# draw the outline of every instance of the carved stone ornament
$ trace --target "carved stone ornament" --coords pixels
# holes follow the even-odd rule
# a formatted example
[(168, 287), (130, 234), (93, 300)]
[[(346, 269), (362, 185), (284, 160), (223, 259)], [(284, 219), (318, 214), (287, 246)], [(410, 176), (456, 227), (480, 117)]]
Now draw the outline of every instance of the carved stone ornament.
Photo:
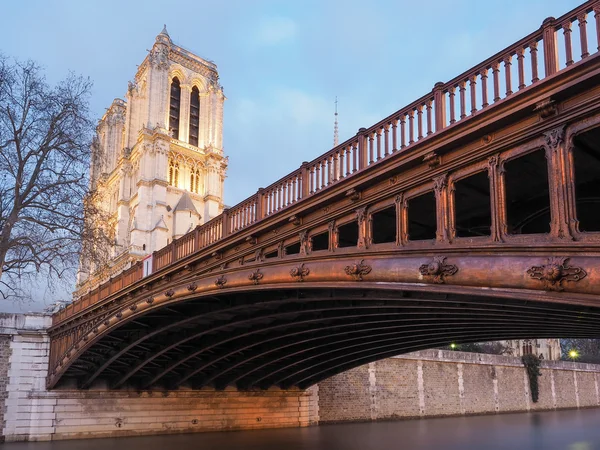
[(544, 133), (545, 141), (546, 139), (546, 144), (549, 149), (553, 150), (557, 149), (559, 145), (563, 142), (564, 132), (564, 127), (559, 127)]
[(423, 162), (427, 163), (429, 167), (430, 168), (434, 168), (440, 165), (441, 163), (441, 159), (439, 155), (438, 156), (435, 152), (431, 152), (423, 156)]
[(136, 311), (137, 309), (137, 304), (134, 304), (130, 306), (130, 310), (132, 311)]
[(364, 260), (361, 260), (359, 263), (353, 264), (345, 267), (345, 273), (353, 277), (357, 281), (363, 281), (363, 275), (367, 275), (371, 272), (372, 268), (371, 266), (364, 263)]
[(216, 286), (220, 289), (224, 288), (224, 287), (227, 282), (226, 278), (224, 276), (220, 276), (215, 282), (215, 286)]
[(165, 292), (165, 294), (168, 298), (169, 296), (169, 298), (174, 296), (175, 292), (173, 289), (170, 289)]
[(257, 269), (256, 271), (250, 274), (249, 273), (248, 279), (252, 281), (255, 285), (259, 284), (259, 282), (263, 277), (264, 276), (261, 272), (260, 274), (260, 269)]
[(576, 282), (586, 277), (587, 273), (583, 268), (577, 267), (571, 267), (567, 265), (568, 257), (550, 257), (545, 265), (541, 266), (534, 266), (527, 270), (527, 274), (532, 278), (537, 279), (542, 281), (546, 290), (560, 291), (564, 291), (563, 283), (572, 281)]
[(168, 58), (169, 60), (169, 48), (165, 45), (155, 45), (153, 49), (151, 50), (149, 59), (151, 65), (160, 69), (167, 69), (169, 65)]
[(148, 304), (152, 304), (154, 302), (154, 298), (153, 297), (149, 297), (146, 299), (146, 303)]
[(457, 266), (444, 263), (447, 257), (435, 256), (431, 262), (424, 264), (419, 267), (419, 271), (421, 275), (429, 277), (433, 277), (432, 281), (437, 284), (441, 284), (445, 283), (445, 277), (448, 276), (454, 275), (458, 270)]
[(301, 266), (294, 268), (290, 270), (290, 274), (292, 278), (296, 278), (296, 281), (300, 282), (304, 281), (304, 278), (308, 276), (310, 273), (310, 269), (302, 264)]
[(301, 224), (301, 220), (298, 216), (294, 215), (289, 218), (289, 222), (296, 226), (300, 225)]
[(548, 98), (544, 100), (537, 103), (534, 109), (534, 111), (539, 113), (541, 118), (544, 119), (556, 115), (558, 111), (557, 105), (553, 100)]
[(345, 195), (352, 201), (358, 201), (360, 198), (360, 194), (356, 189), (352, 188), (353, 189), (348, 190)]
[(196, 282), (192, 282), (191, 284), (187, 286), (187, 290), (191, 292), (194, 292), (198, 287), (197, 283)]
[(363, 223), (365, 221), (366, 215), (366, 207), (363, 207), (358, 209), (357, 208), (356, 213), (357, 221), (359, 225)]

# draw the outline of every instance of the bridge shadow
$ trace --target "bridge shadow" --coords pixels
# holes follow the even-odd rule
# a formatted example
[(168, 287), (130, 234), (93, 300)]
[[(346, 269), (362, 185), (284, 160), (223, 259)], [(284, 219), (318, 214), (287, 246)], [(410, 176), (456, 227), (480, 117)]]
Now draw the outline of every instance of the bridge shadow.
[(356, 288), (303, 286), (284, 289), (258, 288), (244, 292), (221, 293), (169, 303), (149, 309), (106, 333), (80, 355), (67, 370), (62, 379), (64, 385), (75, 379), (79, 387), (86, 388), (101, 381), (112, 388), (133, 387), (139, 389), (215, 386), (218, 390), (232, 385), (242, 389), (268, 388), (272, 386), (306, 388), (328, 377), (363, 364), (399, 354), (447, 345), (451, 342), (461, 343), (511, 339), (573, 337), (588, 338), (599, 337), (600, 309), (587, 306), (539, 302), (502, 297), (468, 295), (422, 290), (407, 290), (365, 282)]

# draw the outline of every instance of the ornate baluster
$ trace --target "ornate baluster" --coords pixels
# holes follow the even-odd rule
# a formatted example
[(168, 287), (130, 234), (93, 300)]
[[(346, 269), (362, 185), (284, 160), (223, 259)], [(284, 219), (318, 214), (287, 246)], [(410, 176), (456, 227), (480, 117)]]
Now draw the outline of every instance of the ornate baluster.
[(500, 100), (500, 89), (499, 84), (500, 86), (499, 75), (499, 62), (495, 62), (492, 67), (493, 78), (494, 88), (494, 97), (493, 101), (496, 102)]
[(538, 73), (538, 69), (537, 50), (538, 42), (536, 41), (532, 41), (529, 45), (531, 57), (532, 75), (532, 83), (539, 81)]
[(419, 105), (417, 108), (417, 129), (418, 133), (417, 138), (419, 140), (423, 138), (423, 128), (422, 119), (423, 109), (423, 105)]
[(520, 90), (526, 87), (525, 83), (524, 74), (524, 55), (525, 49), (520, 47), (517, 51), (518, 73), (519, 78), (519, 82), (518, 89)]
[(376, 138), (377, 156), (377, 160), (378, 162), (381, 158), (381, 130), (379, 127), (374, 134), (376, 134)]
[(476, 102), (476, 75), (474, 75), (470, 77), (469, 82), (470, 86), (471, 106), (471, 114), (473, 114), (477, 111)]
[(320, 179), (320, 168), (321, 164), (319, 161), (316, 165), (315, 176), (315, 192), (319, 191), (320, 189), (320, 183), (319, 185)]
[(388, 156), (389, 154), (389, 135), (390, 123), (387, 123), (384, 127), (384, 157)]
[(488, 106), (489, 105), (488, 100), (487, 79), (488, 68), (485, 68), (480, 71), (481, 80), (482, 84), (482, 109)]
[(403, 114), (400, 119), (401, 137), (401, 144), (400, 148), (402, 149), (402, 148), (406, 147), (405, 141), (406, 143), (405, 136), (405, 115)]
[(334, 172), (334, 155), (331, 155), (328, 159), (328, 172), (327, 170), (328, 176), (328, 185), (334, 182), (335, 173)]
[(571, 41), (572, 23), (569, 19), (566, 22), (562, 24), (565, 45), (566, 59), (566, 66), (568, 67), (574, 63), (572, 55), (572, 43)]
[(294, 203), (297, 201), (298, 197), (297, 191), (296, 186), (297, 188), (297, 183), (298, 175), (295, 175), (292, 180), (292, 203)]
[(276, 187), (277, 191), (277, 210), (278, 212), (281, 208), (281, 185), (280, 185)]
[(450, 114), (450, 124), (452, 124), (456, 122), (455, 115), (455, 91), (456, 87), (454, 86), (449, 89), (449, 94)]
[(338, 167), (339, 151), (337, 151), (334, 153), (333, 160), (333, 173), (332, 182), (337, 182), (338, 180)]
[(413, 143), (414, 141), (414, 110), (409, 111), (409, 121), (408, 125), (409, 129), (409, 139), (408, 143), (409, 145)]
[(392, 153), (396, 152), (398, 150), (397, 145), (397, 127), (398, 119), (394, 119), (392, 122)]
[(427, 118), (427, 135), (429, 135), (433, 133), (432, 128), (432, 99), (428, 100), (426, 104)]
[(466, 97), (465, 93), (466, 89), (466, 83), (464, 80), (459, 83), (460, 105), (460, 119), (464, 119), (466, 116)]
[(353, 169), (352, 171), (353, 173), (357, 171), (358, 169), (358, 142), (356, 142), (352, 145), (353, 151)]
[(346, 175), (346, 177), (350, 175), (351, 158), (352, 154), (351, 149), (352, 149), (352, 145), (350, 145), (346, 148), (345, 152), (346, 170), (345, 177)]
[(309, 192), (311, 196), (315, 191), (315, 167), (311, 165), (310, 170), (309, 180), (310, 190)]
[(369, 160), (368, 164), (371, 165), (374, 161), (374, 131), (373, 133), (369, 133), (368, 137), (369, 141)]
[(582, 54), (581, 55), (582, 59), (583, 59), (589, 56), (587, 38), (587, 19), (586, 21), (587, 13), (583, 13), (577, 16), (579, 25), (580, 35), (581, 50)]
[(503, 60), (505, 69), (505, 76), (506, 92), (506, 96), (508, 96), (512, 94), (513, 93), (512, 89), (511, 76), (511, 63), (512, 65), (511, 59), (512, 59), (511, 55), (507, 55)]

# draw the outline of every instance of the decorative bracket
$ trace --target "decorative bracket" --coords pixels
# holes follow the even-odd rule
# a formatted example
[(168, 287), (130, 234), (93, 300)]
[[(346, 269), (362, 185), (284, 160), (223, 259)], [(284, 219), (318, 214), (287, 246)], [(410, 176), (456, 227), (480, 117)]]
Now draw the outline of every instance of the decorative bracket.
[(301, 220), (297, 215), (292, 215), (289, 219), (288, 218), (289, 222), (296, 226), (300, 225), (301, 224)]
[(172, 298), (175, 293), (176, 292), (172, 289), (170, 289), (165, 292), (165, 295), (170, 298), (171, 296)]
[(541, 118), (544, 119), (548, 118), (557, 114), (558, 110), (556, 103), (551, 99), (549, 98), (539, 102), (535, 106), (534, 111), (539, 113)]
[(257, 242), (257, 237), (253, 236), (249, 236), (246, 238), (246, 242), (247, 242), (251, 245), (255, 245)]
[(353, 264), (345, 267), (345, 273), (353, 277), (357, 281), (363, 281), (363, 275), (367, 275), (371, 272), (372, 268), (369, 264), (364, 264), (364, 260), (361, 260), (359, 263)]
[(252, 281), (255, 285), (259, 284), (259, 282), (264, 276), (264, 274), (260, 273), (260, 269), (256, 269), (256, 271), (252, 273), (248, 276), (248, 279)]
[(571, 281), (576, 282), (586, 277), (587, 273), (582, 267), (571, 267), (567, 265), (568, 257), (549, 257), (546, 265), (540, 266), (533, 266), (527, 270), (527, 274), (532, 278), (537, 279), (542, 281), (546, 290), (560, 291), (564, 291), (563, 283)]
[(187, 290), (191, 292), (194, 292), (197, 288), (198, 286), (196, 282), (192, 282), (191, 284), (187, 286)]
[(419, 271), (421, 275), (429, 277), (433, 277), (432, 281), (436, 284), (441, 284), (445, 283), (445, 277), (454, 275), (458, 270), (457, 266), (448, 264), (445, 263), (446, 257), (434, 256), (432, 261), (428, 263), (424, 264), (419, 267)]
[(290, 274), (292, 278), (296, 278), (296, 281), (300, 282), (304, 281), (304, 277), (306, 277), (310, 274), (310, 270), (309, 268), (304, 266), (304, 262), (301, 266), (294, 268), (290, 270)]
[(359, 200), (360, 198), (360, 191), (359, 193), (356, 189), (352, 188), (345, 193), (346, 197), (350, 198), (350, 200), (354, 202)]
[(438, 155), (434, 152), (430, 152), (423, 156), (423, 162), (427, 163), (429, 167), (430, 168), (434, 168), (440, 165), (441, 163), (441, 159), (439, 155)]
[(218, 278), (215, 282), (215, 286), (216, 286), (220, 289), (224, 288), (225, 284), (227, 283), (227, 279), (222, 274), (222, 276)]

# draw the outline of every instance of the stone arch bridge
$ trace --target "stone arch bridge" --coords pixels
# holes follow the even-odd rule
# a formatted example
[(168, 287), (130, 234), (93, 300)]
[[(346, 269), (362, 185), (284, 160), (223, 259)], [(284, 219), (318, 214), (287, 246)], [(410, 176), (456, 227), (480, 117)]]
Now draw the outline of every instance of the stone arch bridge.
[(539, 29), (448, 82), (436, 84), (431, 92), (339, 145), (152, 255), (151, 268), (139, 263), (84, 295), (55, 315), (50, 333), (51, 352), (48, 388), (64, 385), (85, 388), (101, 382), (111, 388), (237, 386), (243, 389), (298, 386), (302, 389), (341, 371), (395, 354), (458, 342), (547, 337), (600, 338), (600, 1), (590, 1), (557, 19), (547, 18)]

